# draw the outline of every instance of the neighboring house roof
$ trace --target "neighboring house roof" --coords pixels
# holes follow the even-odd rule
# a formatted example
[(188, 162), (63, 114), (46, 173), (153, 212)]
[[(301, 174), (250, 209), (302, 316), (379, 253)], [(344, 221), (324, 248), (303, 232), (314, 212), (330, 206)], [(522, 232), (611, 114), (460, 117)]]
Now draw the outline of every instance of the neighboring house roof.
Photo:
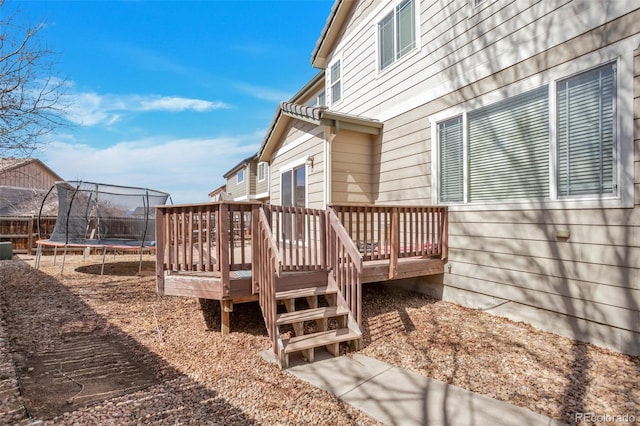
[(137, 217), (143, 217), (147, 216), (147, 212), (149, 215), (149, 217), (155, 217), (155, 210), (156, 209), (147, 207), (140, 206), (135, 208), (131, 214), (132, 216)]
[(317, 68), (325, 69), (327, 65), (327, 58), (332, 49), (335, 42), (342, 29), (344, 24), (356, 2), (352, 0), (336, 0), (331, 10), (311, 57), (311, 65)]
[(60, 176), (38, 159), (30, 158), (0, 158), (0, 174), (5, 173), (18, 168), (29, 164), (34, 163), (38, 165), (53, 175), (55, 180), (64, 180)]
[(269, 162), (279, 142), (291, 119), (297, 119), (321, 126), (325, 126), (371, 134), (379, 134), (383, 124), (379, 121), (363, 117), (331, 111), (325, 107), (311, 107), (289, 102), (282, 102), (279, 106), (275, 116), (260, 149), (258, 153), (258, 160)]
[(224, 184), (210, 192), (208, 195), (210, 198), (215, 196), (216, 195), (221, 193), (226, 192), (226, 184)]
[(246, 158), (239, 163), (227, 172), (223, 177), (227, 179), (232, 176), (241, 169), (243, 168), (252, 161), (256, 160), (257, 158), (257, 154), (255, 154), (250, 157)]

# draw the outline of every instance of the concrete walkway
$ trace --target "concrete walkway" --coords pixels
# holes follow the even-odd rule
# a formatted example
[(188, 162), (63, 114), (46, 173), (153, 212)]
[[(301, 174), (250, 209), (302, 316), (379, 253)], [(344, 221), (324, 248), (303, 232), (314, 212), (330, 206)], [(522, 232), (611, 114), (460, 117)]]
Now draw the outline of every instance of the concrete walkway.
[(317, 350), (315, 362), (309, 363), (296, 359), (291, 360), (291, 366), (287, 371), (295, 376), (332, 393), (345, 402), (357, 408), (372, 418), (389, 425), (536, 425), (562, 425), (563, 423), (553, 420), (524, 408), (500, 401), (399, 368), (369, 357), (357, 354), (350, 356), (332, 357)]

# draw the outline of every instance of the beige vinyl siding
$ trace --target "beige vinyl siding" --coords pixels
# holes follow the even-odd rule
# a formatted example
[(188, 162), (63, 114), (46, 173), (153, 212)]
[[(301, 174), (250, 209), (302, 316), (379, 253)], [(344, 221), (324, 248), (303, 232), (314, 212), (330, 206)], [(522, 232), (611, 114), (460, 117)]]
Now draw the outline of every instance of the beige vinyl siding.
[(370, 135), (348, 131), (339, 131), (332, 144), (332, 203), (372, 203), (372, 143)]
[(28, 164), (22, 165), (0, 174), (0, 185), (24, 188), (43, 189), (50, 189), (58, 178), (52, 174), (48, 171), (37, 163), (37, 162), (33, 162)]
[(277, 154), (270, 166), (269, 171), (271, 178), (271, 185), (270, 202), (273, 204), (281, 204), (281, 175), (284, 166), (296, 162), (302, 161), (311, 156), (313, 157), (313, 169), (307, 168), (307, 207), (312, 208), (324, 208), (324, 147), (323, 132), (319, 135), (311, 135), (308, 133), (301, 133), (300, 129), (305, 128), (317, 134), (317, 126), (307, 126), (308, 122), (303, 125), (293, 123), (295, 124), (290, 128), (283, 144), (283, 148), (287, 146), (293, 140), (300, 138), (305, 138), (306, 142), (287, 150), (281, 154)]
[[(340, 111), (375, 118), (385, 115), (405, 102), (416, 102), (415, 97), (421, 93), (429, 93), (432, 98), (491, 75), (516, 63), (533, 57), (537, 63), (554, 59), (547, 56), (540, 58), (535, 56), (587, 31), (621, 16), (621, 21), (607, 28), (607, 40), (613, 42), (626, 34), (637, 33), (638, 22), (625, 14), (634, 9), (633, 2), (601, 2), (585, 4), (579, 1), (559, 1), (541, 2), (532, 0), (492, 2), (474, 15), (469, 0), (457, 0), (449, 2), (420, 2), (420, 52), (401, 60), (387, 72), (377, 72), (375, 27), (382, 14), (367, 14), (369, 21), (362, 18), (362, 25), (350, 26), (343, 39), (337, 42), (335, 53), (342, 56), (343, 78), (343, 98), (339, 106)], [(579, 12), (581, 19), (579, 25), (567, 25)]]
[(374, 202), (381, 204), (396, 204), (400, 202), (414, 204), (431, 204), (430, 176), (431, 172), (430, 153), (430, 134), (424, 118), (423, 111), (416, 110), (388, 121), (384, 125), (384, 132), (381, 143), (376, 145), (373, 164), (375, 173), (379, 180), (373, 185), (377, 189), (374, 194)]
[(257, 176), (257, 161), (252, 161), (247, 167), (247, 175), (244, 177), (247, 178), (248, 176), (248, 193), (250, 199), (255, 199), (256, 192)]
[[(577, 59), (610, 45), (639, 47), (640, 43), (640, 13), (635, 2), (529, 1), (489, 1), (475, 13), (467, 0), (420, 2), (421, 25), (420, 30), (421, 51), (393, 65), (388, 72), (378, 73), (375, 45), (377, 16), (366, 16), (372, 9), (369, 1), (357, 6), (352, 16), (358, 17), (338, 42), (334, 52), (341, 55), (343, 70), (343, 98), (338, 111), (380, 119), (384, 122), (383, 135), (373, 145), (372, 193), (376, 204), (431, 204), (431, 130), (428, 117), (508, 86), (568, 64)], [(562, 324), (549, 321), (546, 326), (553, 331), (563, 328), (578, 336), (627, 352), (640, 354), (640, 55), (637, 50), (634, 54), (634, 208), (540, 209), (497, 210), (449, 211), (449, 270), (441, 279), (446, 297), (476, 307), (487, 301), (514, 306), (514, 312), (531, 310), (537, 315), (560, 320)], [(557, 231), (570, 231), (569, 239), (557, 238)]]
[(244, 179), (241, 183), (237, 183), (237, 178), (238, 172), (235, 173), (227, 179), (227, 192), (231, 194), (234, 200), (247, 196), (247, 179), (249, 179), (248, 169), (244, 166)]
[(318, 126), (311, 123), (306, 122), (299, 120), (293, 120), (291, 127), (287, 133), (286, 137), (281, 146), (281, 149), (286, 147), (291, 144), (298, 143), (302, 139), (307, 139), (310, 134), (317, 134), (322, 132)]
[[(617, 330), (612, 336), (625, 332), (624, 338), (611, 337), (612, 341), (591, 334), (589, 323), (575, 323), (569, 319), (565, 320), (576, 334), (589, 339), (596, 338), (618, 350), (639, 354), (640, 330), (640, 208), (637, 188), (640, 182), (640, 134), (639, 81), (640, 70), (639, 51), (635, 51), (634, 123), (634, 185), (636, 189), (635, 207), (631, 209), (600, 209), (491, 211), (452, 211), (449, 216), (449, 252), (450, 272), (444, 275), (444, 286), (466, 292), (470, 300), (476, 294), (513, 301), (520, 305), (534, 307), (592, 323), (603, 324)], [(569, 239), (557, 238), (557, 231), (570, 231)]]

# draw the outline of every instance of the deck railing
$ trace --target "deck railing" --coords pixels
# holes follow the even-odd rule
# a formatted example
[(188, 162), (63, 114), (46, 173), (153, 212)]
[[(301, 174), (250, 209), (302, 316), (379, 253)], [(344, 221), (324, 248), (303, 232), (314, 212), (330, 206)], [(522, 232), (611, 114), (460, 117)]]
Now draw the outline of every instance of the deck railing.
[(383, 206), (361, 205), (333, 205), (332, 207), (352, 239), (362, 254), (365, 261), (372, 260), (390, 259), (395, 255), (399, 257), (413, 257), (418, 256), (446, 258), (447, 254), (446, 238), (447, 232), (447, 206)]
[(361, 275), (363, 264), (362, 255), (354, 243), (350, 238), (343, 225), (333, 209), (328, 208), (327, 213), (328, 232), (327, 237), (328, 242), (327, 244), (330, 273), (329, 280), (330, 284), (336, 285), (339, 291), (338, 295), (340, 303), (349, 308), (359, 326), (361, 323), (362, 288)]
[[(244, 203), (224, 202), (220, 203), (188, 204), (160, 206), (156, 207), (156, 237), (157, 277), (160, 283), (165, 271), (174, 272), (192, 271), (205, 272), (219, 272), (224, 283), (228, 283), (229, 270), (250, 270), (252, 251), (250, 241), (252, 208), (260, 203)], [(229, 287), (224, 287), (223, 294), (228, 295)]]
[(274, 353), (279, 361), (282, 355), (283, 348), (279, 347), (278, 330), (276, 323), (277, 308), (276, 303), (276, 279), (282, 276), (283, 268), (283, 262), (278, 249), (276, 239), (271, 231), (270, 224), (264, 209), (257, 209), (257, 213), (253, 216), (254, 230), (252, 243), (256, 250), (256, 258), (255, 267), (252, 274), (253, 280), (254, 292), (259, 292), (259, 301)]
[(157, 256), (164, 266), (164, 270), (175, 271), (221, 271), (225, 265), (231, 270), (251, 270), (251, 257), (250, 240), (252, 203), (224, 203), (191, 204), (156, 207), (156, 238), (158, 253), (162, 252), (162, 257)]
[(448, 254), (447, 244), (448, 226), (448, 210), (446, 206), (384, 206), (362, 205), (333, 205), (332, 207), (358, 249), (362, 256), (364, 261), (381, 260), (389, 260), (390, 264), (389, 273), (389, 279), (396, 277), (398, 258), (409, 257), (424, 257), (439, 258), (446, 261)]

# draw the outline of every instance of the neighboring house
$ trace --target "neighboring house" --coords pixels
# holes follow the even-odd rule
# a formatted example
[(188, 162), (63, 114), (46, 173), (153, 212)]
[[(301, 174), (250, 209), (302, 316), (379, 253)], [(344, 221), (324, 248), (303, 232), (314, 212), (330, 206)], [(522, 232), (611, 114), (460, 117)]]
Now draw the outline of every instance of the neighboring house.
[(148, 217), (150, 218), (154, 218), (155, 216), (155, 211), (153, 207), (150, 207), (152, 208), (142, 206), (138, 206), (132, 211), (131, 216), (131, 217), (139, 219), (143, 219)]
[(232, 197), (226, 191), (226, 183), (210, 192), (208, 195), (211, 202), (216, 202), (221, 201), (232, 200)]
[[(0, 216), (32, 215), (40, 213), (43, 198), (52, 187), (54, 182), (64, 180), (38, 159), (28, 158), (0, 158)], [(57, 208), (57, 202), (52, 201), (43, 207), (43, 214), (56, 214)]]
[(28, 158), (0, 158), (0, 186), (7, 186), (23, 188), (38, 189), (49, 190), (55, 182), (63, 179), (38, 159)]
[[(632, 354), (640, 354), (640, 161), (640, 128), (634, 125), (640, 117), (640, 49), (640, 9), (637, 2), (580, 1), (544, 2), (530, 0), (376, 1), (336, 1), (312, 56), (312, 64), (323, 71), (292, 100), (281, 104), (256, 159), (271, 164), (271, 203), (319, 207), (333, 203), (369, 203), (381, 205), (447, 205), (449, 209), (449, 262), (445, 274), (404, 283), (448, 300), (531, 323), (544, 329)], [(324, 89), (327, 108), (307, 104)], [(249, 161), (232, 170), (237, 174)]]
[[(267, 163), (258, 161), (256, 154), (243, 160), (223, 176), (227, 180), (225, 192), (230, 196), (233, 201), (246, 201), (255, 200), (264, 202), (269, 200), (269, 188), (268, 171), (269, 167)], [(216, 192), (216, 195), (222, 196), (221, 192)]]

